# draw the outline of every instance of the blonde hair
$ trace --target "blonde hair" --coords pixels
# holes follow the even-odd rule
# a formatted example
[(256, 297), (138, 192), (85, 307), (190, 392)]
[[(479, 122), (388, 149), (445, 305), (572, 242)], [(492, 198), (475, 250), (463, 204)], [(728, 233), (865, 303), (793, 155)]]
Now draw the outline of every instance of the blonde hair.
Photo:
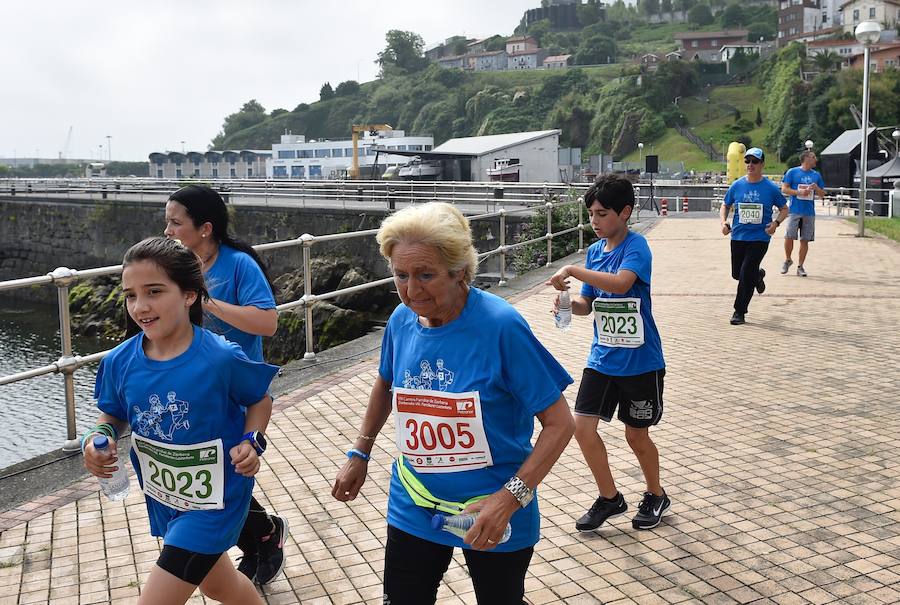
[(430, 202), (422, 205), (409, 206), (386, 218), (383, 222), (376, 237), (381, 253), (389, 263), (395, 245), (399, 243), (413, 244), (417, 243), (433, 247), (450, 270), (454, 272), (462, 270), (467, 284), (473, 280), (477, 270), (478, 262), (477, 254), (472, 242), (471, 229), (467, 220), (455, 206), (441, 202)]

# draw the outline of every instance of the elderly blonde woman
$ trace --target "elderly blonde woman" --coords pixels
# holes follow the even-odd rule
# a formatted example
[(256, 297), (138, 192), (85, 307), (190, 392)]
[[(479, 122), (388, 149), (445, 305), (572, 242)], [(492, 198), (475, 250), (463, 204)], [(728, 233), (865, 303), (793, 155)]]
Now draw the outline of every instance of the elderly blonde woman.
[[(435, 603), (439, 584), (456, 546), (462, 548), (479, 604), (503, 605), (523, 603), (525, 575), (539, 536), (540, 521), (535, 491), (573, 436), (574, 422), (562, 392), (573, 380), (536, 338), (523, 318), (505, 300), (470, 285), (478, 264), (468, 222), (455, 207), (440, 202), (404, 208), (384, 221), (376, 237), (382, 254), (389, 262), (401, 302), (390, 318), (383, 338), (379, 368), (358, 437), (335, 481), (332, 494), (339, 501), (355, 500), (365, 480), (374, 441), (393, 410), (399, 456), (393, 466), (387, 517), (388, 529), (384, 569), (384, 603), (392, 605)], [(435, 512), (450, 514), (463, 511), (479, 515), (463, 539), (431, 526)], [(543, 427), (532, 448), (535, 415)], [(502, 540), (508, 522), (513, 530), (507, 542)]]

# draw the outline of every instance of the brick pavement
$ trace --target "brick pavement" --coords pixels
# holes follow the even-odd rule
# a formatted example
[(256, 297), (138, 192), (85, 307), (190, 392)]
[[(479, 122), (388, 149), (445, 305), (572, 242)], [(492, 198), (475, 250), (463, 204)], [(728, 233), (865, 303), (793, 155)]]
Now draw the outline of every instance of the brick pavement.
[[(701, 603), (709, 604), (900, 603), (900, 471), (895, 450), (900, 427), (897, 413), (900, 294), (900, 247), (880, 239), (855, 239), (855, 225), (821, 218), (807, 264), (810, 277), (780, 276), (781, 240), (776, 237), (766, 259), (768, 291), (752, 300), (746, 326), (728, 325), (735, 284), (729, 277), (728, 240), (717, 234), (717, 219), (670, 219), (660, 221), (648, 235), (654, 254), (654, 310), (661, 330), (668, 365), (665, 418), (654, 434), (662, 459), (662, 479), (674, 503), (660, 528), (645, 532), (632, 531), (629, 520), (643, 491), (640, 471), (624, 440), (621, 425), (602, 426), (615, 475), (632, 511), (595, 532), (578, 534), (572, 523), (596, 497), (592, 481), (574, 440), (540, 488), (543, 533), (527, 577), (528, 598), (534, 603), (608, 604)], [(330, 499), (330, 485), (361, 420), (376, 363), (373, 357), (281, 398), (270, 428), (271, 443), (256, 491), (258, 498), (291, 521), (286, 574), (263, 590), (267, 603), (342, 604), (379, 603), (387, 489), (393, 444), (388, 430), (378, 439), (363, 496), (347, 506)], [(133, 492), (123, 504), (103, 500), (89, 478), (66, 491), (0, 514), (0, 603), (132, 603), (161, 546), (150, 536), (142, 496)], [(570, 333), (557, 333), (547, 312), (552, 291), (539, 285), (514, 301), (540, 338), (578, 379), (589, 342), (590, 319), (577, 317)], [(470, 583), (457, 555), (438, 594), (440, 604), (475, 603)], [(566, 392), (572, 402), (577, 384)]]

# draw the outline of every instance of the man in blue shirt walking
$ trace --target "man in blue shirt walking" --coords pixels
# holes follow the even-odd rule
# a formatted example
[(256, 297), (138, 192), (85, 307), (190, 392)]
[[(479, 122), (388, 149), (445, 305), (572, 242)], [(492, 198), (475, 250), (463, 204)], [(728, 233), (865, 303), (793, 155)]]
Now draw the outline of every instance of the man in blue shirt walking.
[(816, 154), (811, 149), (800, 154), (801, 166), (789, 169), (783, 177), (781, 189), (782, 193), (790, 196), (790, 213), (787, 220), (785, 240), (785, 260), (781, 269), (781, 274), (786, 274), (792, 264), (792, 253), (795, 240), (800, 239), (797, 275), (803, 277), (808, 276), (803, 265), (807, 256), (809, 242), (814, 240), (815, 228), (815, 219), (814, 196), (817, 194), (824, 199), (824, 182), (819, 172), (814, 169), (817, 162)]

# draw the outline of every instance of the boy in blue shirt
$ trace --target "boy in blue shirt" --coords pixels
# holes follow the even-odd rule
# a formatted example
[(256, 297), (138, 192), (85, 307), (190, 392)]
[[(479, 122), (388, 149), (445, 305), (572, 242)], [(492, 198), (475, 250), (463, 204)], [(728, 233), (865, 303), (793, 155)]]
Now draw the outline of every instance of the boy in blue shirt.
[(635, 203), (633, 185), (623, 177), (613, 174), (600, 176), (584, 195), (593, 230), (601, 239), (588, 248), (584, 267), (573, 265), (564, 266), (547, 282), (558, 290), (568, 290), (567, 279), (573, 277), (583, 282), (581, 294), (571, 296), (572, 314), (595, 315), (593, 341), (576, 400), (575, 413), (576, 423), (575, 436), (598, 486), (599, 496), (587, 512), (575, 522), (577, 531), (595, 530), (609, 517), (626, 513), (628, 506), (613, 480), (604, 443), (597, 431), (599, 419), (609, 422), (618, 407), (618, 419), (624, 423), (627, 442), (637, 457), (646, 481), (646, 491), (632, 524), (635, 529), (651, 529), (658, 525), (671, 503), (660, 483), (658, 450), (649, 435), (649, 427), (658, 424), (663, 414), (663, 383), (665, 367), (659, 333), (652, 315), (650, 289), (652, 256), (645, 237), (629, 230), (627, 224)]
[(825, 193), (824, 188), (825, 184), (819, 172), (815, 170), (817, 158), (813, 151), (807, 150), (800, 155), (801, 166), (788, 169), (782, 180), (781, 190), (784, 195), (790, 195), (790, 209), (787, 222), (784, 246), (785, 252), (785, 260), (781, 269), (781, 274), (786, 274), (793, 262), (792, 255), (794, 241), (800, 239), (797, 275), (803, 277), (807, 276), (804, 266), (808, 251), (809, 242), (814, 240), (815, 228), (815, 217), (814, 196), (817, 194), (824, 199)]
[[(787, 202), (778, 187), (763, 175), (765, 156), (761, 149), (755, 147), (747, 150), (744, 157), (747, 174), (732, 183), (725, 195), (720, 211), (722, 235), (731, 234), (731, 254), (732, 276), (738, 283), (733, 314), (729, 322), (733, 325), (744, 325), (749, 303), (755, 289), (760, 295), (765, 291), (765, 270), (759, 267), (766, 253), (772, 235), (788, 214)], [(771, 221), (773, 205), (779, 208), (779, 216)], [(729, 212), (735, 207), (734, 217), (731, 224), (727, 223)]]

